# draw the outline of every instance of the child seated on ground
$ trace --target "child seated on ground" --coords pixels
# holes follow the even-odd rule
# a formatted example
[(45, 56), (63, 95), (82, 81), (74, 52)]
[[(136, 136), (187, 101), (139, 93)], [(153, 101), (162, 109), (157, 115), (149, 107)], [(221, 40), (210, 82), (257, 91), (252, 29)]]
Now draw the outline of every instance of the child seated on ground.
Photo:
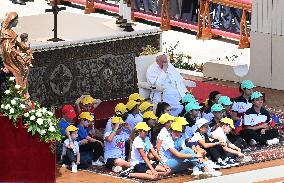
[(258, 93), (257, 91), (252, 93), (251, 97), (252, 107), (247, 110), (244, 117), (244, 121), (245, 129), (243, 135), (245, 140), (252, 145), (260, 144), (263, 145), (267, 144), (268, 145), (278, 144), (279, 142), (278, 135), (278, 130), (271, 127), (270, 124), (271, 120), (272, 120), (270, 115), (268, 111), (263, 107), (263, 96), (259, 91)]
[[(227, 134), (228, 140), (238, 147), (239, 148), (243, 149), (246, 145), (245, 141), (240, 137), (239, 132), (240, 130), (241, 132), (242, 121), (240, 120), (236, 121), (234, 121), (234, 127), (236, 127), (232, 130), (231, 130), (229, 134)], [(218, 101), (218, 104), (221, 104), (224, 108), (223, 117), (231, 118), (232, 120), (232, 114), (231, 116), (232, 110), (232, 106), (233, 102), (231, 102), (230, 98), (227, 96), (221, 96)]]
[(243, 158), (244, 156), (244, 155), (241, 151), (241, 149), (236, 146), (228, 140), (227, 136), (234, 127), (233, 120), (229, 118), (222, 118), (220, 122), (220, 126), (215, 129), (211, 134), (221, 140), (226, 144), (224, 145), (223, 146), (223, 150), (232, 155), (231, 156), (227, 158), (230, 158), (225, 162), (229, 163), (230, 166), (236, 166), (239, 164), (235, 161), (235, 157)]
[(211, 111), (211, 107), (218, 102), (219, 98), (221, 95), (219, 91), (213, 91), (209, 94), (209, 98), (208, 100), (206, 105), (205, 103), (205, 107), (206, 107), (202, 114), (203, 115), (201, 116), (209, 121), (211, 121), (213, 119), (213, 115)]
[(80, 122), (78, 126), (78, 137), (77, 139), (80, 145), (80, 152), (90, 153), (92, 156), (92, 165), (101, 166), (103, 165), (102, 159), (103, 153), (103, 149), (104, 145), (102, 141), (100, 139), (92, 138), (90, 133), (89, 125), (94, 119), (89, 112), (82, 112), (79, 116)]
[[(126, 105), (122, 103), (118, 103), (115, 107), (114, 112), (115, 112), (114, 116), (110, 118), (107, 122), (105, 130), (105, 134), (107, 132), (112, 131), (112, 118), (115, 117), (121, 117), (123, 121), (125, 121), (127, 117), (128, 116), (127, 111)], [(130, 137), (130, 134), (129, 135)]]
[(82, 164), (80, 164), (80, 158), (79, 145), (76, 139), (78, 136), (78, 128), (72, 125), (69, 125), (66, 129), (66, 133), (70, 134), (69, 135), (69, 137), (65, 140), (63, 144), (62, 159), (63, 165), (68, 166), (70, 166), (73, 173), (77, 173), (77, 166), (79, 166), (79, 168), (87, 168), (87, 166)]
[[(134, 142), (133, 140), (132, 146), (130, 162), (132, 169), (129, 169), (120, 173), (120, 176), (125, 177), (133, 177), (143, 179), (148, 179), (152, 180), (156, 179), (160, 175), (167, 175), (170, 171), (169, 167), (162, 162), (162, 160), (153, 147), (148, 136), (148, 132), (149, 132), (151, 128), (145, 123), (147, 122), (139, 122), (135, 127), (133, 131), (133, 137), (135, 137)], [(161, 165), (160, 165), (155, 162), (156, 163), (151, 163), (148, 157), (150, 153), (154, 156), (156, 160), (158, 160)]]
[(61, 134), (63, 137), (67, 135), (68, 138), (69, 134), (67, 133), (66, 135), (66, 128), (70, 125), (74, 124), (74, 120), (76, 116), (76, 113), (74, 107), (71, 105), (64, 105), (62, 108), (62, 117), (59, 122), (59, 125)]
[(122, 126), (126, 124), (122, 119), (121, 117), (115, 117), (111, 119), (112, 123), (112, 131), (105, 132), (104, 137), (104, 145), (105, 143), (104, 155), (105, 167), (109, 169), (111, 169), (115, 172), (120, 172), (124, 168), (128, 168), (130, 167), (130, 163), (126, 160), (125, 144), (128, 139), (128, 137), (122, 133)]
[[(226, 145), (225, 144), (222, 140), (215, 137), (212, 134), (208, 135), (209, 121), (204, 118), (200, 118), (200, 119), (196, 121), (196, 126), (198, 130), (196, 131), (191, 139), (192, 142), (198, 142), (199, 145), (206, 150), (207, 154), (211, 159), (212, 161), (217, 162), (217, 166), (218, 165), (222, 168), (226, 168), (230, 167), (225, 161), (228, 156), (227, 152), (225, 151), (224, 150), (222, 146)], [(214, 141), (210, 141), (209, 137), (214, 139)]]
[(213, 117), (209, 124), (209, 125), (211, 129), (211, 131), (214, 131), (217, 127), (218, 129), (219, 123), (220, 125), (220, 120), (223, 118), (224, 108), (221, 104), (214, 104), (213, 106), (212, 104), (211, 111), (212, 115), (213, 113)]
[(185, 106), (185, 110), (186, 112), (184, 116), (185, 117), (187, 122), (189, 123), (188, 126), (191, 127), (195, 124), (196, 120), (199, 119), (200, 115), (200, 109), (203, 107), (198, 104), (199, 103), (193, 102), (195, 103), (189, 103)]
[(157, 137), (156, 148), (158, 153), (160, 150), (161, 145), (163, 140), (167, 138), (166, 137), (170, 135), (169, 131), (172, 123), (175, 118), (174, 116), (167, 114), (169, 113), (166, 113), (162, 114), (158, 120), (159, 124), (163, 126), (158, 135)]
[(197, 103), (197, 101), (193, 95), (189, 93), (185, 93), (187, 94), (182, 98), (180, 102), (183, 107), (183, 109), (181, 113), (178, 115), (182, 117), (185, 116), (186, 112), (187, 114), (185, 107), (187, 104), (192, 103)]
[(82, 112), (90, 112), (92, 117), (95, 118), (94, 114), (94, 110), (100, 105), (102, 101), (99, 99), (95, 99), (89, 95), (82, 95), (81, 97), (76, 100), (75, 104), (77, 112), (77, 114), (80, 114)]
[(179, 148), (180, 149), (176, 149), (175, 142), (176, 140), (180, 139), (181, 136), (183, 131), (183, 127), (182, 123), (178, 122), (173, 122), (171, 125), (170, 131), (170, 135), (166, 137), (163, 141), (161, 146), (160, 153), (162, 160), (171, 168), (171, 172), (174, 173), (181, 172), (187, 170), (190, 166), (191, 162), (193, 165), (193, 175), (198, 175), (202, 173), (202, 171), (204, 171), (214, 176), (218, 176), (221, 174), (220, 173), (213, 170), (214, 169), (210, 170), (208, 166), (203, 162), (199, 162), (197, 158), (203, 158), (203, 155), (199, 154), (195, 154), (193, 150), (187, 147), (183, 149)]
[(138, 107), (140, 103), (133, 100), (131, 100), (127, 102), (126, 106), (128, 111), (128, 115), (126, 120), (124, 121), (129, 124), (132, 130), (136, 125), (137, 123), (142, 121), (143, 120), (142, 115), (139, 111)]
[(143, 121), (147, 123), (147, 124), (151, 129), (148, 134), (151, 142), (155, 147), (156, 143), (157, 137), (154, 135), (159, 133), (155, 132), (157, 131), (157, 118), (153, 111), (148, 111), (144, 113), (142, 117), (143, 117)]

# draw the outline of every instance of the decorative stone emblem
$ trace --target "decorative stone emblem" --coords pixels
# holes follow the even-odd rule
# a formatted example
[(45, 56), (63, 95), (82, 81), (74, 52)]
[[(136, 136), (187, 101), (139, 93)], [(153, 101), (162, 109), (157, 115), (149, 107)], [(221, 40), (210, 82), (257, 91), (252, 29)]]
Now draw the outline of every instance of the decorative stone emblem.
[(52, 89), (52, 91), (56, 94), (60, 96), (62, 96), (68, 92), (70, 88), (72, 81), (72, 74), (70, 70), (64, 65), (63, 64), (59, 64), (53, 71), (49, 79), (50, 79), (50, 85)]

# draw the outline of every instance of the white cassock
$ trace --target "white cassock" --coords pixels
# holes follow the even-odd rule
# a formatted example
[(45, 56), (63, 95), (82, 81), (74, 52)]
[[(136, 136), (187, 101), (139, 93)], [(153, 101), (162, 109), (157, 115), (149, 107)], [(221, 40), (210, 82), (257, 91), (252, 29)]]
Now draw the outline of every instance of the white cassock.
[(182, 111), (183, 107), (179, 102), (183, 96), (185, 96), (186, 92), (188, 92), (182, 77), (176, 68), (170, 63), (168, 63), (168, 67), (166, 72), (162, 70), (156, 62), (153, 63), (153, 64), (148, 67), (146, 75), (147, 79), (147, 82), (151, 85), (156, 85), (161, 86), (165, 89), (164, 90), (163, 94), (160, 92), (153, 91), (150, 95), (150, 97), (153, 103), (156, 104), (162, 101), (170, 104), (172, 111), (172, 115), (177, 116)]

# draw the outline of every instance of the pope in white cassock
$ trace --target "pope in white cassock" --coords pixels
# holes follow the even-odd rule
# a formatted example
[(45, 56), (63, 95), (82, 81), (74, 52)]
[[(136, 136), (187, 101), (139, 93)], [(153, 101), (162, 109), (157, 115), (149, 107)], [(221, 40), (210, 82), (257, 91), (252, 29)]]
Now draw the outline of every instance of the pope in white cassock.
[(181, 112), (183, 108), (183, 107), (180, 103), (181, 98), (185, 95), (188, 91), (185, 85), (182, 77), (176, 68), (170, 63), (169, 62), (166, 55), (159, 55), (154, 63), (148, 67), (146, 75), (147, 79), (147, 82), (151, 85), (156, 85), (161, 86), (165, 89), (164, 90), (163, 92), (159, 92), (153, 91), (150, 95), (150, 97), (153, 103), (156, 104), (162, 101), (163, 102), (167, 102), (171, 107), (172, 111), (171, 115), (178, 116)]

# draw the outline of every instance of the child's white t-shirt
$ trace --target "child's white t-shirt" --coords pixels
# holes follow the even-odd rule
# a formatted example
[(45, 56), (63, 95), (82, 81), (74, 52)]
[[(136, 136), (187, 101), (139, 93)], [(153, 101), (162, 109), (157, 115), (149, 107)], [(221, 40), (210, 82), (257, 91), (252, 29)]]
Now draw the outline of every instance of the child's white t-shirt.
[(131, 129), (135, 129), (133, 128), (135, 127), (137, 123), (142, 122), (143, 122), (142, 114), (140, 113), (136, 114), (135, 116), (132, 114), (128, 114), (127, 119), (124, 121), (126, 122), (130, 125)]
[(175, 149), (175, 145), (173, 140), (171, 136), (168, 136), (164, 139), (163, 140), (159, 153), (161, 158), (163, 162), (167, 162), (168, 159), (173, 159), (174, 157), (170, 151), (168, 150), (171, 148)]
[[(63, 144), (62, 155), (62, 157), (66, 155), (67, 146), (73, 141), (70, 139), (66, 139)], [(79, 146), (78, 142), (74, 140), (73, 142), (74, 146), (73, 150), (74, 154), (74, 155), (78, 155), (77, 154), (79, 151)]]
[[(125, 142), (126, 142), (128, 138), (123, 134), (118, 134), (114, 136), (112, 141), (110, 142), (109, 142), (105, 140), (104, 143), (105, 147), (104, 148), (104, 161), (106, 162), (108, 158), (118, 158), (125, 159)], [(104, 139), (112, 133), (111, 131), (104, 133)]]
[(107, 121), (106, 125), (104, 133), (105, 131), (105, 133), (108, 132), (112, 131), (112, 118), (114, 117), (112, 117)]
[(211, 133), (213, 136), (218, 138), (222, 139), (223, 142), (226, 142), (227, 141), (227, 137), (222, 128), (220, 127), (219, 127), (212, 132)]
[(140, 136), (137, 136), (134, 140), (132, 144), (131, 157), (131, 158), (130, 162), (131, 166), (135, 166), (136, 164), (145, 163), (138, 150), (142, 148), (147, 156), (148, 154), (153, 147), (150, 141), (149, 137), (146, 137), (144, 141), (142, 139)]
[(157, 137), (157, 140), (162, 140), (162, 141), (168, 137), (169, 135), (170, 137), (170, 134), (168, 130), (164, 127), (163, 127), (159, 133)]

